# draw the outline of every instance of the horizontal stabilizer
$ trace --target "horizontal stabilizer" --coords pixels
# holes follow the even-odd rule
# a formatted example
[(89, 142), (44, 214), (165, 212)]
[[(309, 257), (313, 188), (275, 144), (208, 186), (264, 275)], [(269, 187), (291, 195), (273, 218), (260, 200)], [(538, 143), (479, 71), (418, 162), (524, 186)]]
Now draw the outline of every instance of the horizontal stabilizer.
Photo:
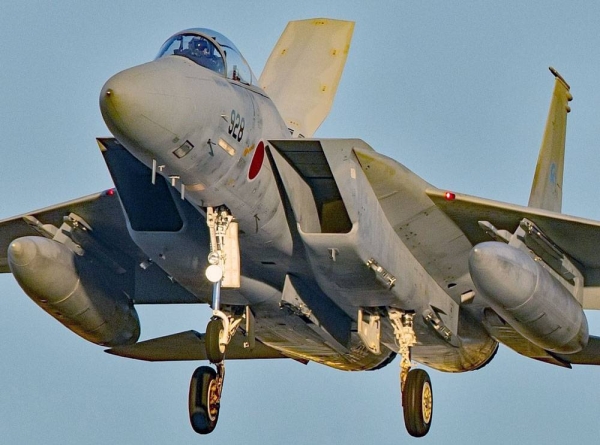
[(600, 365), (600, 337), (590, 336), (587, 346), (581, 351), (575, 354), (565, 355), (555, 355), (559, 358), (571, 364), (584, 365)]
[(574, 354), (558, 354), (547, 351), (526, 339), (511, 326), (490, 310), (486, 310), (486, 316), (484, 320), (484, 327), (493, 338), (516, 352), (526, 357), (547, 363), (563, 367), (571, 368), (571, 365), (600, 365), (600, 337), (593, 336), (589, 336), (588, 345), (581, 351)]
[[(104, 351), (111, 354), (123, 357), (146, 361), (175, 361), (198, 360), (207, 360), (204, 338), (204, 334), (191, 330), (176, 334), (144, 341), (132, 345), (115, 347)], [(257, 341), (253, 349), (243, 347), (245, 337), (236, 334), (232, 339), (227, 348), (226, 359), (261, 359), (288, 358), (279, 352)]]

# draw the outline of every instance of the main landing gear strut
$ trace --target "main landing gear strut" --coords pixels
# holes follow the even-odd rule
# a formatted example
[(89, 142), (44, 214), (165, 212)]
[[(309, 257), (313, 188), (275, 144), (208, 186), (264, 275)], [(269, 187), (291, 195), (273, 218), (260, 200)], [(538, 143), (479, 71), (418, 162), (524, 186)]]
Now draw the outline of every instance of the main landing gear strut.
[[(197, 368), (193, 375), (190, 383), (189, 400), (189, 412), (191, 425), (198, 434), (210, 434), (216, 426), (218, 419), (225, 372), (225, 366), (224, 362), (226, 349), (242, 320), (226, 314), (221, 308), (221, 286), (227, 284), (227, 287), (239, 287), (239, 247), (237, 243), (237, 230), (229, 230), (234, 224), (233, 217), (225, 207), (214, 210), (210, 206), (207, 210), (207, 223), (211, 237), (211, 251), (208, 257), (209, 266), (206, 271), (206, 276), (213, 284), (213, 292), (212, 301), (213, 315), (207, 326), (204, 339), (207, 357), (210, 362), (215, 365), (216, 370), (209, 366), (204, 366)], [(238, 267), (228, 268), (231, 273), (226, 284), (224, 275), (226, 259), (231, 263), (238, 263)]]
[(411, 369), (412, 365), (410, 355), (412, 346), (416, 345), (416, 337), (413, 327), (414, 313), (403, 312), (390, 308), (388, 315), (393, 327), (395, 337), (401, 356), (401, 367), (400, 378), (404, 418), (406, 429), (411, 436), (420, 437), (427, 435), (431, 425), (433, 401), (431, 382), (427, 372), (421, 369)]

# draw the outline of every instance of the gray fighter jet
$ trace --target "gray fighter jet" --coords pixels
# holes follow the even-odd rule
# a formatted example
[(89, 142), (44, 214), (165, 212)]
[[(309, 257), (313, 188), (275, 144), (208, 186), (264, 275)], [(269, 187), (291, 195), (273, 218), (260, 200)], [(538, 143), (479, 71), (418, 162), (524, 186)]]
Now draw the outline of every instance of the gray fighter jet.
[[(411, 436), (424, 436), (430, 429), (433, 410), (432, 386), (427, 371), (412, 368), (414, 361), (445, 372), (471, 371), (487, 365), (501, 343), (528, 357), (567, 368), (575, 364), (600, 364), (600, 338), (589, 335), (584, 309), (600, 309), (600, 223), (561, 214), (563, 165), (569, 86), (554, 69), (555, 85), (528, 208), (440, 190), (359, 139), (316, 139), (311, 137), (329, 112), (349, 50), (354, 23), (325, 19), (289, 22), (258, 81), (236, 46), (220, 33), (207, 29), (188, 29), (166, 40), (154, 61), (120, 72), (107, 81), (100, 94), (101, 114), (114, 137), (97, 139), (116, 188), (2, 221), (0, 229), (0, 272), (11, 272), (26, 294), (39, 306), (75, 333), (119, 356), (148, 361), (207, 360), (214, 366), (201, 366), (192, 375), (189, 396), (189, 417), (195, 432), (208, 434), (217, 426), (226, 360), (289, 358), (305, 363), (310, 361), (346, 371), (374, 370), (386, 366), (400, 353), (400, 372), (405, 425)], [(139, 342), (140, 328), (136, 304), (209, 304), (214, 312), (203, 334), (193, 330)]]

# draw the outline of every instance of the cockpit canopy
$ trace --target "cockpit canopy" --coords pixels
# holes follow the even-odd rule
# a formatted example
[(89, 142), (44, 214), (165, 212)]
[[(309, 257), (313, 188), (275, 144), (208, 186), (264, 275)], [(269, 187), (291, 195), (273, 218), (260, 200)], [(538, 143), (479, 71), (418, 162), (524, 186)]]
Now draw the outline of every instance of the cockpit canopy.
[(170, 55), (183, 56), (202, 66), (229, 78), (246, 84), (257, 85), (256, 79), (249, 66), (239, 51), (231, 41), (219, 33), (208, 29), (200, 28), (195, 28), (183, 31), (174, 35), (163, 44), (156, 59)]

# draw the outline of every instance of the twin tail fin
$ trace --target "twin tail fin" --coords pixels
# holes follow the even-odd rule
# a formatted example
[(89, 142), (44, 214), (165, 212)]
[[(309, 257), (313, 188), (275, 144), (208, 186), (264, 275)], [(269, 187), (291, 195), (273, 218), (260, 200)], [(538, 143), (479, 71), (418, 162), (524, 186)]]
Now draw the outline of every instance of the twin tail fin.
[(570, 111), (569, 103), (572, 99), (569, 85), (554, 68), (549, 68), (556, 79), (548, 116), (533, 180), (528, 206), (560, 213), (562, 206), (562, 192), (567, 115)]

